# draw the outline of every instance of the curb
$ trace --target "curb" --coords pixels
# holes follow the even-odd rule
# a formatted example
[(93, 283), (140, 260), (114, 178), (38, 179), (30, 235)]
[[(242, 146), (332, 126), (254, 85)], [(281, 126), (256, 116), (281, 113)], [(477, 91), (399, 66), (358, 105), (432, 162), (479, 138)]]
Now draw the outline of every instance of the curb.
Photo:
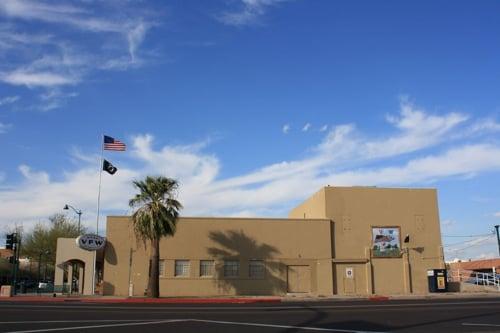
[(280, 298), (156, 298), (125, 298), (121, 299), (111, 298), (110, 299), (96, 298), (50, 297), (45, 297), (15, 296), (13, 297), (0, 298), (0, 301), (29, 302), (35, 302), (58, 303), (64, 302), (71, 303), (82, 303), (119, 304), (242, 304), (265, 303), (279, 303), (283, 300)]
[(347, 297), (345, 296), (323, 297), (318, 298), (304, 297), (283, 298), (281, 302), (312, 302), (355, 301), (400, 301), (423, 300), (450, 300), (471, 299), (475, 299), (479, 298), (483, 299), (494, 298), (500, 298), (500, 293), (487, 292), (489, 293), (448, 293), (432, 294), (410, 295), (365, 295), (363, 296), (359, 295)]
[(387, 301), (391, 299), (389, 296), (385, 296), (376, 295), (368, 297), (368, 300), (371, 301)]

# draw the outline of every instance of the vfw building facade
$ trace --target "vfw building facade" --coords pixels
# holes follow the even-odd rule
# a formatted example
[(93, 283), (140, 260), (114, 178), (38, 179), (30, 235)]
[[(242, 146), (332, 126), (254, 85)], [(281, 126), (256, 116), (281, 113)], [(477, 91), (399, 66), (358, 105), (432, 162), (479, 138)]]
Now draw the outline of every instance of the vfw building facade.
[[(307, 293), (313, 295), (350, 295), (427, 293), (427, 269), (444, 268), (436, 189), (416, 189), (361, 187), (325, 187), (290, 212), (289, 218), (211, 218), (181, 217), (175, 237), (163, 238), (160, 243), (160, 296), (264, 295), (283, 295), (289, 293)], [(127, 216), (110, 216), (107, 220), (107, 242), (103, 260), (103, 293), (107, 295), (128, 296), (143, 296), (147, 285), (149, 270), (149, 243), (145, 244), (135, 238), (131, 218)]]

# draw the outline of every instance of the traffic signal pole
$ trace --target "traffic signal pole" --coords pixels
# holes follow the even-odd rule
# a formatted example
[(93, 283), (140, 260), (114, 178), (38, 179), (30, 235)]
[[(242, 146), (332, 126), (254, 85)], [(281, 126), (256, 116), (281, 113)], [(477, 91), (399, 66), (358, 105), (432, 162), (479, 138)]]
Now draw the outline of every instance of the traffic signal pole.
[(14, 274), (13, 281), (13, 295), (17, 294), (16, 288), (17, 284), (17, 278), (19, 267), (19, 257), (20, 253), (21, 239), (16, 235), (16, 239), (14, 255), (14, 261), (13, 276)]
[(13, 234), (8, 234), (6, 237), (6, 249), (12, 250), (13, 252), (13, 259), (12, 266), (13, 264), (12, 271), (12, 282), (11, 280), (12, 292), (14, 296), (16, 293), (17, 278), (18, 268), (20, 249), (20, 236), (16, 233), (11, 233)]

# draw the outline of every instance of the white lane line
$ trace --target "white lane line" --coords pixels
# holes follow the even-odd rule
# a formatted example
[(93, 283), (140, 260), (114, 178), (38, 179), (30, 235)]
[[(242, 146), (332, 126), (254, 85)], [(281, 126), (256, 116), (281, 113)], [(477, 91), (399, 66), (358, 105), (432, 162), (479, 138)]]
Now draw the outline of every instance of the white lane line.
[(179, 319), (174, 319), (172, 320), (153, 321), (141, 322), (129, 323), (113, 324), (99, 325), (79, 326), (56, 328), (50, 328), (31, 330), (14, 331), (6, 332), (4, 333), (25, 333), (37, 332), (60, 331), (74, 330), (85, 329), (96, 328), (117, 327), (130, 326), (147, 325), (167, 323), (174, 322), (181, 322), (187, 320)]
[(462, 323), (463, 326), (477, 326), (494, 327), (500, 327), (500, 324), (492, 324), (476, 323)]
[(0, 308), (47, 308), (70, 309), (114, 309), (137, 310), (202, 310), (206, 311), (215, 310), (241, 310), (245, 311), (250, 310), (286, 310), (309, 309), (355, 309), (378, 308), (397, 308), (405, 306), (412, 307), (430, 307), (453, 306), (482, 305), (495, 305), (500, 304), (500, 301), (470, 301), (468, 302), (451, 302), (429, 303), (416, 303), (370, 304), (329, 305), (310, 305), (306, 304), (299, 306), (238, 306), (194, 306), (190, 307), (184, 306), (158, 306), (154, 307), (150, 306), (114, 306), (108, 305), (104, 306), (96, 305), (83, 305), (71, 304), (71, 306), (65, 305), (45, 305), (11, 304), (0, 303)]
[[(79, 326), (56, 328), (51, 328), (31, 330), (14, 331), (6, 332), (7, 333), (25, 333), (36, 332), (59, 331), (75, 330), (79, 329), (102, 328), (132, 326), (144, 325), (161, 324), (176, 322), (196, 322), (217, 324), (262, 327), (294, 329), (313, 331), (335, 332), (354, 333), (383, 333), (385, 332), (365, 331), (355, 330), (312, 327), (273, 324), (253, 323), (243, 322), (221, 321), (210, 320), (190, 319), (173, 319), (171, 320), (161, 320), (114, 324), (98, 325)], [(61, 321), (51, 321), (54, 322), (63, 322)]]
[(36, 321), (0, 321), (0, 324), (31, 324), (38, 323), (36, 324), (47, 323), (59, 323), (88, 322), (138, 322), (153, 321), (158, 320), (160, 321), (164, 319), (125, 319), (127, 320), (121, 319), (112, 320), (114, 319), (109, 319), (101, 320), (97, 319), (95, 320), (58, 320)]
[(224, 321), (206, 320), (192, 319), (188, 321), (220, 324), (231, 325), (251, 326), (258, 327), (266, 327), (277, 328), (294, 329), (316, 331), (338, 332), (353, 333), (383, 333), (385, 332), (365, 331), (342, 329), (323, 328), (315, 327), (296, 326), (288, 325), (280, 325), (272, 324), (254, 323), (240, 322)]

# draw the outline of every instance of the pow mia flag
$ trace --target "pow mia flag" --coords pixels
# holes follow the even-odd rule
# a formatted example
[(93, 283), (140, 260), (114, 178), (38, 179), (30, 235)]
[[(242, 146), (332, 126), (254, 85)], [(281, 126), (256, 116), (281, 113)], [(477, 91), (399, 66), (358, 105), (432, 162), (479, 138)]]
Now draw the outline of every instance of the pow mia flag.
[(105, 171), (112, 175), (116, 173), (117, 172), (117, 168), (108, 161), (104, 159), (103, 162), (103, 171)]

